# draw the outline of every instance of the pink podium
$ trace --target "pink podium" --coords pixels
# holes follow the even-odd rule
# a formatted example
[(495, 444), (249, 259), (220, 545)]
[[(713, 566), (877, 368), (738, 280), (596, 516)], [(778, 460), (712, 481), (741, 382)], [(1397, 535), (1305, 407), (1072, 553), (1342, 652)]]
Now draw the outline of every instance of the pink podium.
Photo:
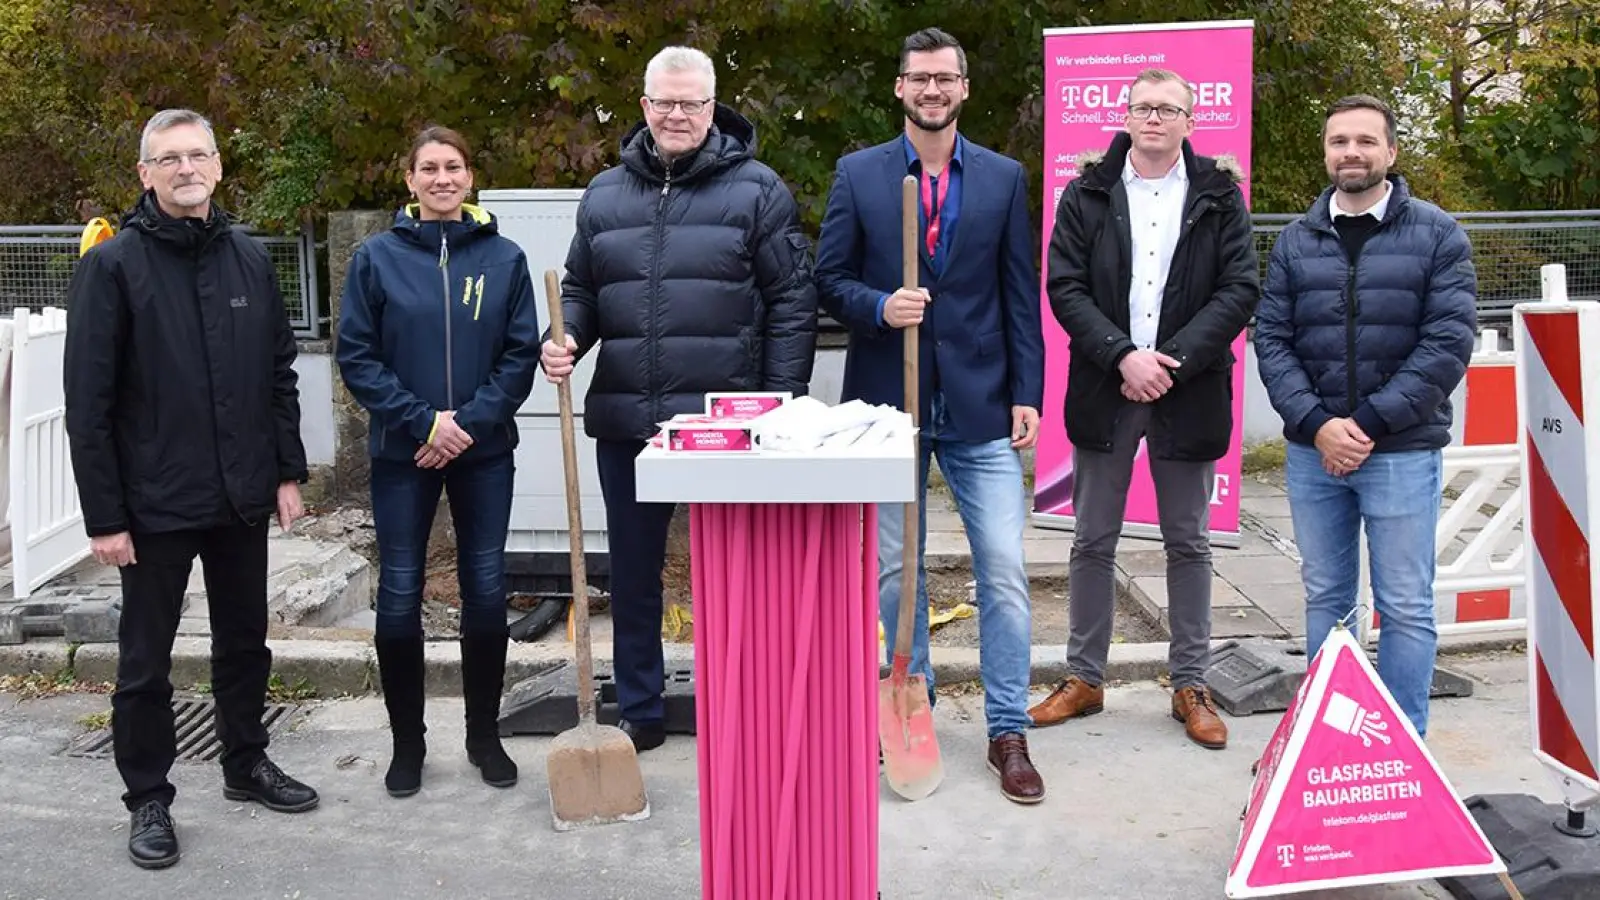
[(878, 682), (876, 502), (907, 503), (913, 488), (913, 446), (909, 437), (869, 452), (762, 453), (674, 452), (648, 447), (636, 462), (639, 501), (690, 504), (702, 879), (701, 896), (710, 900), (869, 900), (877, 896), (877, 686)]

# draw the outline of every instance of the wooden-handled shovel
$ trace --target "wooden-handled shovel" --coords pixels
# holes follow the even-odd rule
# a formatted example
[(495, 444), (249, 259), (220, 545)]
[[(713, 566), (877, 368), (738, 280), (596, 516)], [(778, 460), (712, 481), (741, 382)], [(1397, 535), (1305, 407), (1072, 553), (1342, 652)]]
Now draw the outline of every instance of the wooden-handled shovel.
[[(596, 720), (594, 683), (577, 459), (569, 376), (558, 385), (558, 393), (570, 545), (575, 632), (573, 641), (578, 671), (578, 725), (555, 736), (547, 756), (547, 778), (555, 829), (564, 832), (580, 826), (643, 819), (649, 816), (649, 805), (635, 748), (629, 736), (618, 727), (599, 725)], [(561, 347), (566, 343), (558, 275), (553, 271), (545, 272), (545, 283), (551, 319), (551, 340)]]
[[(926, 679), (921, 673), (908, 673), (918, 607), (917, 572), (919, 554), (920, 456), (913, 467), (914, 498), (904, 506), (903, 559), (895, 641), (890, 673), (879, 682), (879, 726), (886, 778), (893, 791), (910, 801), (929, 796), (943, 781), (943, 766), (933, 721)], [(915, 291), (919, 276), (918, 179), (909, 175), (903, 180), (903, 232), (902, 241), (903, 285)], [(919, 325), (909, 325), (904, 330), (904, 403), (915, 430), (919, 423)]]

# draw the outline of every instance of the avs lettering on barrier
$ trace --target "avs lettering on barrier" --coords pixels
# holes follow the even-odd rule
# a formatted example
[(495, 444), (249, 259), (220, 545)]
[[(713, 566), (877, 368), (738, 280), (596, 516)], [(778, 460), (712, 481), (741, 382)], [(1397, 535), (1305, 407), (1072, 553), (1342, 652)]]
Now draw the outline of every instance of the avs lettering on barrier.
[(1336, 627), (1310, 665), (1305, 680), (1270, 741), (1254, 784), (1225, 889), (1229, 898), (1257, 897), (1319, 889), (1503, 872), (1505, 867), (1346, 628)]
[[(1048, 249), (1057, 203), (1069, 182), (1078, 177), (1077, 158), (1086, 151), (1104, 151), (1117, 132), (1123, 131), (1131, 84), (1140, 71), (1153, 66), (1174, 70), (1187, 79), (1195, 92), (1194, 129), (1189, 141), (1197, 155), (1232, 156), (1246, 175), (1240, 186), (1247, 204), (1250, 194), (1253, 61), (1253, 21), (1222, 21), (1164, 24), (1045, 29), (1043, 39), (1045, 94), (1043, 192), (1045, 200), (1040, 293), (1046, 360), (1043, 426), (1035, 454), (1034, 521), (1042, 526), (1069, 526), (1074, 518), (1072, 448), (1062, 423), (1070, 342), (1054, 316), (1044, 287), (1048, 279)], [(1233, 438), (1228, 454), (1217, 462), (1211, 501), (1210, 533), (1218, 545), (1237, 545), (1239, 538), (1239, 487), (1242, 465), (1245, 337), (1242, 333), (1231, 346), (1236, 360), (1233, 370)], [(1128, 496), (1124, 534), (1159, 537), (1157, 506), (1144, 442), (1140, 443)]]

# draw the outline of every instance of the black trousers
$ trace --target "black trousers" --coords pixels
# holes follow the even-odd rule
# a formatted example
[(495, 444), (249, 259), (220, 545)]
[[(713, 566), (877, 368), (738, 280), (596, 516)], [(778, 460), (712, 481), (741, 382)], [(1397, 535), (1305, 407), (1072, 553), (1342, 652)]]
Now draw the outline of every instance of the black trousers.
[(610, 611), (613, 622), (614, 674), (621, 717), (633, 723), (659, 724), (664, 718), (664, 658), (662, 641), (663, 595), (662, 571), (675, 503), (641, 503), (636, 500), (635, 460), (645, 443), (596, 440), (596, 462), (605, 504), (610, 570)]
[(216, 706), (215, 728), (225, 751), (221, 759), (225, 776), (242, 781), (265, 754), (268, 738), (262, 720), (272, 657), (266, 643), (267, 523), (242, 523), (200, 530), (132, 535), (137, 564), (121, 568), (122, 599), (117, 686), (112, 698), (114, 758), (126, 788), (123, 801), (130, 811), (153, 799), (171, 805), (176, 792), (167, 776), (176, 757), (175, 723), (172, 709), (171, 658), (185, 591), (196, 556), (202, 560), (212, 635), (212, 691)]

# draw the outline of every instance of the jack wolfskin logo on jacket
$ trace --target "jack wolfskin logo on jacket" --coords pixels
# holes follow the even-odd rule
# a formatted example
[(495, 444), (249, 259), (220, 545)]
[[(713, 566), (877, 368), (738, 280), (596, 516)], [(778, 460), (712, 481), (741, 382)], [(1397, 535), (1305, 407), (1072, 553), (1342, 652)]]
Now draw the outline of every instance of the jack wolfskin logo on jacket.
[[(279, 484), (306, 478), (293, 338), (279, 298), (274, 268), (264, 244), (230, 226), (230, 216), (219, 210), (202, 225), (162, 216), (153, 192), (145, 192), (116, 235), (83, 255), (70, 291), (64, 381), (69, 442), (86, 529), (90, 535), (193, 530), (242, 521), (259, 523), (276, 511)], [(119, 346), (133, 349), (108, 366), (100, 340), (114, 333)]]

